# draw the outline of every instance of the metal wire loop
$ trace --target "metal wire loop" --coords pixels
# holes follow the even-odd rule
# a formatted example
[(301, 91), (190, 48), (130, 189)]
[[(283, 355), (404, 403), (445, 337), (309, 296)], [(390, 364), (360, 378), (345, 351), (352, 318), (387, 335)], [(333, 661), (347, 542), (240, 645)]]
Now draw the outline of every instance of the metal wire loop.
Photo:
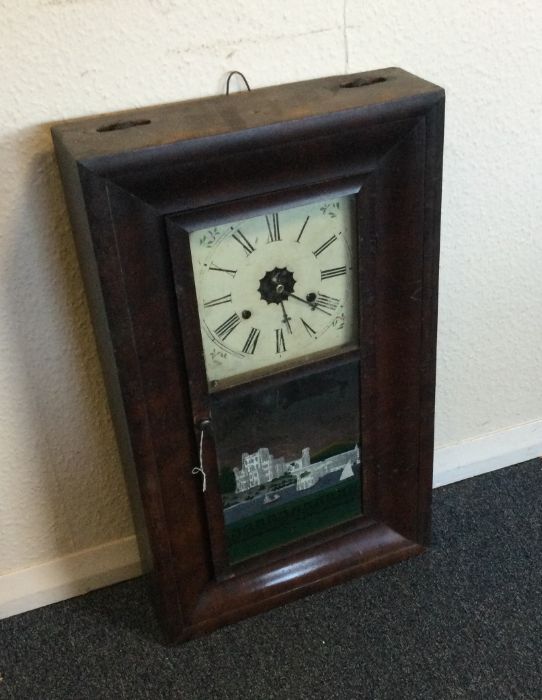
[(234, 75), (238, 75), (244, 82), (248, 92), (252, 91), (251, 90), (250, 86), (244, 74), (239, 71), (235, 70), (229, 72), (226, 84), (226, 95), (230, 95), (230, 83), (231, 79)]

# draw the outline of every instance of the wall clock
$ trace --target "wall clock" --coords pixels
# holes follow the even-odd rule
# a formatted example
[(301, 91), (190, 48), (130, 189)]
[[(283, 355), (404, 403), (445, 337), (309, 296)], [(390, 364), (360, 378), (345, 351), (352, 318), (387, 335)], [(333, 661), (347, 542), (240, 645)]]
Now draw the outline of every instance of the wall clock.
[(396, 68), (348, 76), (333, 77), (62, 123), (52, 131), (102, 358), (114, 420), (130, 486), (142, 549), (153, 571), (161, 617), (171, 639), (182, 640), (422, 552), (429, 538), (432, 465), (438, 259), (444, 101), (443, 89)]

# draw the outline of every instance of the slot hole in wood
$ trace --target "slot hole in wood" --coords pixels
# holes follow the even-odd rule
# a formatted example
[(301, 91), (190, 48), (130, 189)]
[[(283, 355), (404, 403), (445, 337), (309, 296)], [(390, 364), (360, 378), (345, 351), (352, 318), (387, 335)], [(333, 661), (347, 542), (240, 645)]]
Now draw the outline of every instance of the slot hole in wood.
[(145, 119), (140, 120), (134, 120), (117, 122), (99, 127), (95, 130), (100, 133), (127, 129), (138, 126), (142, 126), (150, 124), (152, 120)]
[(350, 88), (363, 87), (379, 83), (385, 82), (387, 78), (380, 76), (370, 78), (365, 78), (361, 77), (340, 85), (341, 88)]

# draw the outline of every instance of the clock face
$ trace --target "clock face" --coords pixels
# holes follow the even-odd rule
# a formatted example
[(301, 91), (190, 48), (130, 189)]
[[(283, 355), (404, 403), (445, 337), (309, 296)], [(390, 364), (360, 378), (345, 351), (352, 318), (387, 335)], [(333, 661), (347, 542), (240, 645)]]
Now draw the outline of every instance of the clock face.
[(353, 197), (349, 196), (292, 208), (272, 211), (264, 215), (194, 231), (189, 235), (207, 375), (211, 388), (216, 389), (247, 373), (276, 369), (287, 363), (299, 364), (314, 355), (323, 355), (355, 343), (357, 334), (355, 254), (353, 242), (355, 233)]

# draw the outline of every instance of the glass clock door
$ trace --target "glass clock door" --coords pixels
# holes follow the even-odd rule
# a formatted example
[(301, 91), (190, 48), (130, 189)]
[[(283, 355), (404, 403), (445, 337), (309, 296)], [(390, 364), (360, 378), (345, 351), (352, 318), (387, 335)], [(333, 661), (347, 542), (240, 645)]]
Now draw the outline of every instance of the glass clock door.
[(233, 564), (361, 516), (360, 401), (358, 283), (355, 198), (348, 195), (243, 217), (193, 229), (188, 235), (203, 360), (205, 365), (205, 388), (216, 456), (218, 491), (222, 509), (228, 561)]

